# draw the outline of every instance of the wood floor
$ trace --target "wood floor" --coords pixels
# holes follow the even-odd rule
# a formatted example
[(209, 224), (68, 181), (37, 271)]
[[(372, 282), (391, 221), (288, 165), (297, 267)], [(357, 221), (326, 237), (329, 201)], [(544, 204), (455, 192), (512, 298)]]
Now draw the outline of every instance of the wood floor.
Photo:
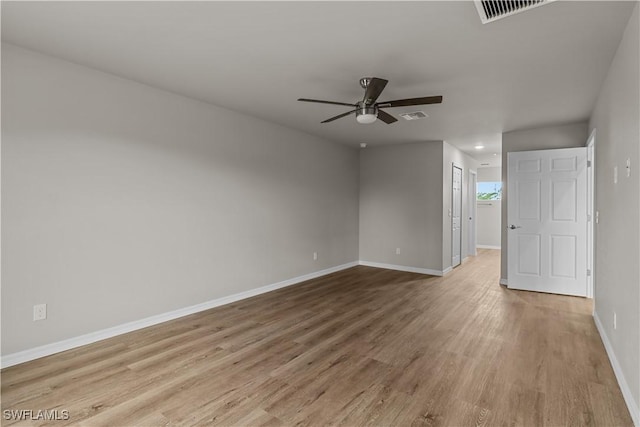
[[(478, 257), (471, 258), (444, 278), (425, 276), (360, 266), (274, 292), (3, 370), (2, 375), (2, 410), (69, 410), (70, 420), (25, 422), (19, 424), (110, 426), (215, 425), (478, 426), (629, 426), (633, 425), (591, 316), (591, 300), (508, 290), (498, 285), (499, 251), (481, 250)], [(14, 423), (3, 418), (3, 426)]]

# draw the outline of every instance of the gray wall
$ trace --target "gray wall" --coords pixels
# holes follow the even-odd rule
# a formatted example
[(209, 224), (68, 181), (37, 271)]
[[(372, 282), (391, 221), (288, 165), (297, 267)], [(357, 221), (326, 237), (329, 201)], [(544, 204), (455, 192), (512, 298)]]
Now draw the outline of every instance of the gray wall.
[(452, 206), (452, 194), (451, 190), (452, 182), (452, 165), (453, 163), (462, 168), (462, 233), (462, 259), (466, 258), (469, 254), (468, 247), (468, 222), (467, 218), (469, 217), (468, 198), (469, 169), (476, 171), (478, 165), (477, 161), (444, 141), (443, 146), (442, 190), (443, 200), (442, 225), (442, 269), (445, 270), (452, 266), (452, 231), (451, 218), (448, 213)]
[(478, 168), (477, 175), (477, 182), (500, 182), (502, 179), (502, 167), (482, 167)]
[[(2, 353), (8, 354), (203, 302), (357, 260), (358, 256), (358, 151), (279, 126), (9, 45), (2, 45)], [(32, 306), (39, 303), (48, 303), (48, 320), (32, 322)], [(313, 251), (319, 252), (319, 260), (313, 261)]]
[(477, 245), (480, 247), (489, 247), (493, 249), (501, 249), (501, 241), (502, 225), (501, 218), (502, 200), (493, 200), (491, 201), (477, 201)]
[[(595, 182), (596, 196), (596, 209), (599, 213), (599, 222), (596, 227), (595, 266), (595, 312), (602, 324), (635, 401), (636, 408), (640, 407), (640, 194), (640, 108), (639, 7), (637, 4), (630, 20), (599, 95), (590, 123), (590, 129), (596, 128)], [(631, 159), (631, 176), (626, 178), (625, 167), (627, 158)], [(618, 184), (613, 184), (613, 169), (616, 165), (619, 170)], [(617, 330), (613, 329), (613, 312), (617, 313)]]
[[(468, 217), (468, 172), (477, 168), (477, 161), (445, 142), (437, 141), (366, 148), (360, 152), (360, 259), (364, 261), (434, 270), (440, 272), (451, 266), (451, 218), (447, 212), (451, 207), (452, 162), (463, 168), (463, 220)], [(467, 221), (462, 222), (462, 258), (468, 255)], [(396, 254), (396, 248), (402, 249), (400, 255)]]
[(507, 162), (507, 153), (512, 152), (575, 147), (580, 147), (585, 146), (588, 136), (588, 124), (585, 122), (570, 124), (556, 125), (526, 130), (509, 132), (503, 134), (502, 143), (502, 176), (503, 188), (502, 211), (502, 223), (506, 226), (501, 228), (501, 279), (507, 280), (507, 230), (506, 228), (507, 220), (508, 187), (507, 176), (508, 171)]
[[(360, 159), (360, 259), (366, 261), (442, 271), (442, 166), (443, 142), (425, 142), (377, 147), (371, 147), (361, 150)], [(396, 247), (401, 249), (400, 255), (396, 255)]]

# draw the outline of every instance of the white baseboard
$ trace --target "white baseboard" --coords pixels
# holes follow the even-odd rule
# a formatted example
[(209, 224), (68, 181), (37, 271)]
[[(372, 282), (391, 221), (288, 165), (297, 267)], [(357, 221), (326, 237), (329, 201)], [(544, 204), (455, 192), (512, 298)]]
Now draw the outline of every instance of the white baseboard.
[(441, 275), (445, 275), (453, 270), (453, 268), (454, 267), (450, 266), (448, 267), (443, 270)]
[[(379, 268), (401, 271), (417, 273), (439, 276), (443, 276), (443, 271), (421, 268), (406, 266), (374, 262), (364, 261), (360, 260), (359, 263), (360, 265)], [(449, 271), (451, 269), (449, 266)]]
[(596, 327), (599, 333), (605, 348), (613, 369), (626, 404), (635, 426), (640, 427), (640, 409), (635, 401), (615, 354), (612, 346), (607, 336), (604, 328), (596, 312), (593, 315)]
[(64, 351), (137, 330), (185, 316), (216, 307), (224, 305), (316, 278), (335, 272), (356, 266), (358, 262), (344, 264), (283, 281), (198, 304), (123, 324), (76, 337), (53, 343), (2, 356), (0, 366), (4, 368)]
[(479, 245), (479, 244), (475, 247), (482, 249), (495, 249), (500, 250), (501, 248), (501, 246), (483, 245)]
[(508, 284), (508, 283), (507, 279), (500, 278), (499, 283), (500, 285), (507, 286)]

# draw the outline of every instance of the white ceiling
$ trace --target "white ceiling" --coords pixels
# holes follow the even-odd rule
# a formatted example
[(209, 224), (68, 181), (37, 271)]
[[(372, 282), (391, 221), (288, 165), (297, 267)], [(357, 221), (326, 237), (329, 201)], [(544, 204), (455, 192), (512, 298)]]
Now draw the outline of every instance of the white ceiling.
[[(2, 40), (307, 132), (354, 146), (362, 142), (374, 145), (444, 139), (482, 161), (500, 158), (501, 132), (587, 119), (635, 2), (557, 2), (482, 26), (474, 4), (470, 1), (388, 2), (2, 2)], [(296, 102), (301, 97), (356, 103), (364, 94), (357, 81), (364, 76), (375, 76), (390, 80), (379, 101), (441, 94), (445, 98), (441, 105), (388, 109), (391, 114), (421, 110), (429, 115), (428, 119), (359, 125), (353, 116), (323, 125), (322, 120), (349, 110), (345, 107)], [(481, 142), (486, 148), (480, 151), (472, 147)]]

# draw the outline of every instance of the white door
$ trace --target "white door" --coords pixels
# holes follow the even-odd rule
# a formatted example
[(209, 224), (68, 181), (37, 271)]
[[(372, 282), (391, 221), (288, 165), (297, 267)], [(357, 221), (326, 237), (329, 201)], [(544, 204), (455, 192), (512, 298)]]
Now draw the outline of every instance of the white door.
[(468, 209), (469, 213), (468, 220), (468, 253), (473, 256), (477, 255), (476, 248), (476, 225), (477, 195), (477, 175), (475, 171), (469, 171), (468, 190)]
[(508, 153), (508, 212), (507, 216), (508, 240), (508, 288), (581, 296), (587, 296), (587, 202), (586, 198), (587, 184), (587, 149), (577, 148)]
[(462, 169), (454, 165), (452, 168), (452, 267), (455, 267), (461, 263), (461, 231), (462, 209)]

